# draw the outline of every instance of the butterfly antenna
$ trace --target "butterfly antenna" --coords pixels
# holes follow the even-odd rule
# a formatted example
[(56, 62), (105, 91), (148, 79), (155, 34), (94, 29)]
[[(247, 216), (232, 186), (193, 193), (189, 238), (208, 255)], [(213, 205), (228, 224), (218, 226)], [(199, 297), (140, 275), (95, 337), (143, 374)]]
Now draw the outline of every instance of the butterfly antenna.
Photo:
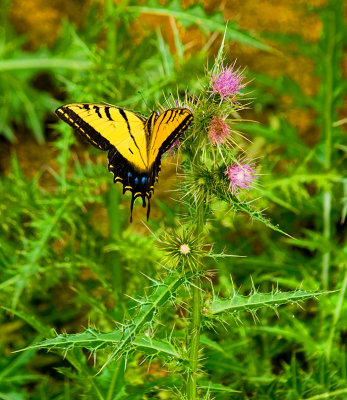
[(147, 102), (141, 91), (138, 91), (138, 92), (141, 96), (147, 108), (152, 111)]

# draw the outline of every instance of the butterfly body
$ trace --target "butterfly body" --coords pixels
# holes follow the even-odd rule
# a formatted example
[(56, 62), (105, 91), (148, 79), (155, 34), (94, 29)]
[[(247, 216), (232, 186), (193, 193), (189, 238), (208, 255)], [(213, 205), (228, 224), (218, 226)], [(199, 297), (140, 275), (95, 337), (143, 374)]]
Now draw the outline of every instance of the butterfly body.
[[(193, 118), (191, 111), (185, 108), (175, 108), (167, 110), (160, 114), (154, 112), (146, 119), (140, 115), (128, 110), (113, 106), (97, 104), (76, 103), (63, 106), (56, 110), (56, 114), (64, 121), (74, 128), (94, 146), (108, 152), (109, 171), (114, 174), (114, 182), (121, 182), (123, 186), (123, 193), (129, 190), (132, 194), (131, 207), (131, 215), (134, 202), (137, 197), (142, 197), (143, 207), (148, 206), (147, 217), (149, 216), (151, 196), (160, 171), (161, 157), (188, 126)], [(146, 197), (149, 202), (146, 204)]]

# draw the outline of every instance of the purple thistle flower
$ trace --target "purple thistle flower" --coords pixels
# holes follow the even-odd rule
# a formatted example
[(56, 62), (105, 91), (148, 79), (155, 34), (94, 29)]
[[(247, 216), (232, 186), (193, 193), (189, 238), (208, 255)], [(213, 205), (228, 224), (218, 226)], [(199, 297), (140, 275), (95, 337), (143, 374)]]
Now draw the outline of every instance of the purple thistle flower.
[(227, 175), (230, 181), (229, 190), (231, 187), (233, 195), (237, 196), (239, 189), (252, 189), (255, 187), (251, 185), (256, 178), (255, 171), (252, 167), (255, 165), (247, 162), (242, 163), (240, 162), (238, 163), (233, 163), (229, 166), (225, 172), (225, 175)]
[(212, 75), (212, 94), (218, 93), (222, 100), (227, 99), (235, 95), (246, 85), (241, 83), (244, 78), (242, 74), (239, 70), (233, 71), (233, 66), (228, 67), (222, 67), (220, 72)]
[(218, 117), (216, 118), (211, 119), (208, 132), (209, 138), (212, 144), (212, 145), (216, 145), (224, 143), (227, 139), (230, 133), (230, 130), (228, 125), (223, 118)]

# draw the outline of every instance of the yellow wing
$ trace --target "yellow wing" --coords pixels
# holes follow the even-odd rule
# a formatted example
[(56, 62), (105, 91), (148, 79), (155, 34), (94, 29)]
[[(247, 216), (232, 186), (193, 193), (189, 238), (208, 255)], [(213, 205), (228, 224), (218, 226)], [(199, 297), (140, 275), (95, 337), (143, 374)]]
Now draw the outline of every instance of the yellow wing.
[(172, 144), (187, 127), (192, 120), (193, 116), (190, 110), (185, 108), (174, 108), (165, 111), (157, 118), (153, 124), (151, 124), (150, 139), (148, 155), (148, 165), (151, 166)]
[(147, 170), (148, 162), (147, 146), (148, 138), (145, 128), (146, 119), (139, 115), (127, 110), (113, 106), (96, 104), (76, 103), (63, 106), (56, 110), (57, 115), (75, 129), (93, 145), (102, 150), (111, 150), (113, 146), (133, 167), (140, 172)]

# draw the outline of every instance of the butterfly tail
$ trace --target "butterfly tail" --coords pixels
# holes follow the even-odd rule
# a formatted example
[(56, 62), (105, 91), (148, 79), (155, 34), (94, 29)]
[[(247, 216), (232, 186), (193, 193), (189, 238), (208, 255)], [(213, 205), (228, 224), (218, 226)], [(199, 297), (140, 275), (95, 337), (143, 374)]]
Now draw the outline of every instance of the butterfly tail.
[(132, 191), (132, 195), (130, 207), (130, 220), (131, 224), (133, 220), (132, 216), (133, 212), (133, 207), (135, 199), (134, 193)]
[[(130, 206), (130, 222), (134, 221), (133, 220), (132, 216), (133, 212), (134, 203), (137, 197), (141, 197), (142, 199), (142, 205), (144, 209), (147, 205), (147, 221), (148, 221), (150, 213), (150, 203), (151, 193), (144, 195), (135, 194), (133, 190), (132, 192), (132, 196)], [(148, 200), (148, 202), (146, 202), (146, 197)]]
[[(142, 195), (143, 207), (144, 209), (147, 205), (147, 221), (149, 220), (150, 210), (150, 202), (151, 194), (149, 191), (149, 195), (147, 194), (143, 196)], [(146, 204), (146, 197), (148, 201), (147, 202)]]
[(149, 220), (150, 212), (150, 195), (148, 198), (147, 213), (147, 222)]

